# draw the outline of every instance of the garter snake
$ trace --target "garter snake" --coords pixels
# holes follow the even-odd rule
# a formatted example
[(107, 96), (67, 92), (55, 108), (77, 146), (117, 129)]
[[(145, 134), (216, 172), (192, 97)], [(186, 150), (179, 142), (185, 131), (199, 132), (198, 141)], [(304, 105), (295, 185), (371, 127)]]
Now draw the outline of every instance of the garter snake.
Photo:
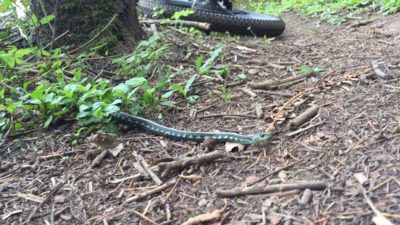
[(168, 138), (177, 140), (186, 141), (203, 142), (207, 138), (211, 138), (218, 142), (230, 142), (239, 143), (247, 145), (256, 144), (263, 141), (268, 139), (273, 135), (270, 133), (261, 133), (254, 135), (249, 136), (226, 132), (193, 132), (183, 131), (172, 128), (167, 127), (159, 124), (150, 120), (140, 117), (131, 115), (123, 112), (117, 112), (112, 115), (114, 119), (132, 125), (138, 126), (149, 132), (154, 134), (163, 136)]

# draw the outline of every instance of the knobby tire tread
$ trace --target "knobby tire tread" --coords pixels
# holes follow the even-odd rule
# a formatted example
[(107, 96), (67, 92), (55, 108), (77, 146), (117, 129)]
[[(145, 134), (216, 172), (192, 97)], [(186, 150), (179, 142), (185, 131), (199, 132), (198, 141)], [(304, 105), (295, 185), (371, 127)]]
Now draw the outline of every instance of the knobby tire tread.
[[(201, 22), (206, 22), (211, 24), (211, 30), (223, 32), (228, 31), (231, 33), (236, 34), (252, 35), (273, 37), (278, 36), (284, 31), (285, 27), (284, 21), (277, 17), (279, 19), (262, 19), (245, 17), (240, 14), (228, 15), (230, 14), (223, 14), (199, 9), (195, 9), (195, 13), (192, 14), (185, 18), (185, 20), (189, 20)], [(164, 9), (164, 15), (168, 17), (172, 16), (175, 12), (187, 9), (190, 7), (173, 5), (163, 1), (151, 0), (138, 0), (137, 9), (144, 14), (151, 14), (155, 8)]]

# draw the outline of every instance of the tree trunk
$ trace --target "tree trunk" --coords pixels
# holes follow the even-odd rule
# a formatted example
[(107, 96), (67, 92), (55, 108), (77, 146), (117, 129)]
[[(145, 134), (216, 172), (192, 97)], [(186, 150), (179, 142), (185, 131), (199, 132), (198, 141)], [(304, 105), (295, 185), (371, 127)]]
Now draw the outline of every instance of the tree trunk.
[(71, 45), (74, 50), (81, 50), (96, 47), (103, 51), (112, 51), (125, 52), (131, 50), (137, 41), (143, 38), (144, 34), (139, 24), (136, 8), (136, 0), (40, 0), (32, 0), (31, 5), (32, 10), (39, 20), (49, 15), (54, 15), (55, 19), (48, 24), (43, 25), (38, 29), (34, 39), (43, 45), (49, 43), (52, 45)]

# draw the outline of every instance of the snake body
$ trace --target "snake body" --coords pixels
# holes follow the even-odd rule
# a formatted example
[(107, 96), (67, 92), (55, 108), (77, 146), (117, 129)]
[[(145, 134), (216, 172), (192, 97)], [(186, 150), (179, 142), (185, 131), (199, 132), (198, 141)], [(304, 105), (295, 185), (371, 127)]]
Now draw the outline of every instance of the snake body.
[(138, 126), (142, 128), (146, 131), (154, 134), (164, 136), (171, 139), (187, 141), (202, 142), (207, 138), (211, 138), (218, 142), (231, 142), (244, 144), (249, 145), (258, 143), (267, 139), (271, 137), (271, 133), (262, 133), (250, 136), (242, 135), (234, 133), (224, 132), (193, 132), (183, 131), (172, 128), (167, 127), (159, 124), (150, 120), (140, 117), (121, 112), (113, 113), (113, 118), (119, 121), (132, 125)]

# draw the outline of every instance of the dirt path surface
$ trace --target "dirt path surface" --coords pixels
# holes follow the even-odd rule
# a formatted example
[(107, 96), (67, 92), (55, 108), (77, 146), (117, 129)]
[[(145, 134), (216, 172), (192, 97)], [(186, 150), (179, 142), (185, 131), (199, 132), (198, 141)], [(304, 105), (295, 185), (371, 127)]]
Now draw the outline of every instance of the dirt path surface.
[[(269, 142), (249, 147), (243, 151), (226, 153), (224, 145), (218, 145), (212, 153), (192, 143), (172, 141), (133, 130), (115, 137), (116, 153), (115, 157), (105, 152), (93, 151), (89, 141), (76, 147), (70, 147), (69, 125), (52, 130), (16, 137), (1, 150), (0, 193), (0, 224), (61, 224), (183, 224), (199, 224), (202, 220), (218, 224), (373, 224), (372, 219), (378, 211), (394, 224), (400, 224), (400, 25), (400, 15), (372, 15), (373, 20), (363, 25), (355, 21), (339, 26), (319, 25), (315, 20), (288, 13), (284, 18), (288, 25), (286, 33), (267, 46), (262, 39), (245, 38), (227, 44), (223, 63), (231, 66), (232, 74), (227, 81), (227, 91), (223, 91), (220, 80), (206, 80), (194, 84), (201, 98), (197, 104), (191, 105), (184, 103), (166, 112), (165, 125), (187, 130), (210, 130), (231, 131), (250, 134), (259, 132), (273, 126), (277, 132)], [(299, 74), (298, 68), (306, 65), (312, 68), (324, 68), (325, 72), (316, 72), (298, 81), (279, 85), (273, 89), (252, 89), (249, 84), (282, 79)], [(180, 169), (165, 174), (165, 168), (155, 169), (154, 165), (206, 154), (211, 154), (204, 164), (196, 165), (191, 161)], [(278, 187), (271, 193), (237, 196), (225, 199), (221, 194), (225, 190), (268, 189)], [(142, 156), (163, 183), (157, 192), (159, 179), (139, 176), (138, 161)], [(312, 106), (317, 107), (316, 114), (304, 123), (287, 130), (288, 124)], [(233, 79), (243, 72), (249, 81), (240, 83)], [(96, 166), (92, 165), (102, 153), (106, 156)], [(21, 152), (17, 157), (11, 151)], [(113, 143), (113, 140), (107, 140), (102, 143)], [(293, 189), (283, 189), (289, 185)]]

